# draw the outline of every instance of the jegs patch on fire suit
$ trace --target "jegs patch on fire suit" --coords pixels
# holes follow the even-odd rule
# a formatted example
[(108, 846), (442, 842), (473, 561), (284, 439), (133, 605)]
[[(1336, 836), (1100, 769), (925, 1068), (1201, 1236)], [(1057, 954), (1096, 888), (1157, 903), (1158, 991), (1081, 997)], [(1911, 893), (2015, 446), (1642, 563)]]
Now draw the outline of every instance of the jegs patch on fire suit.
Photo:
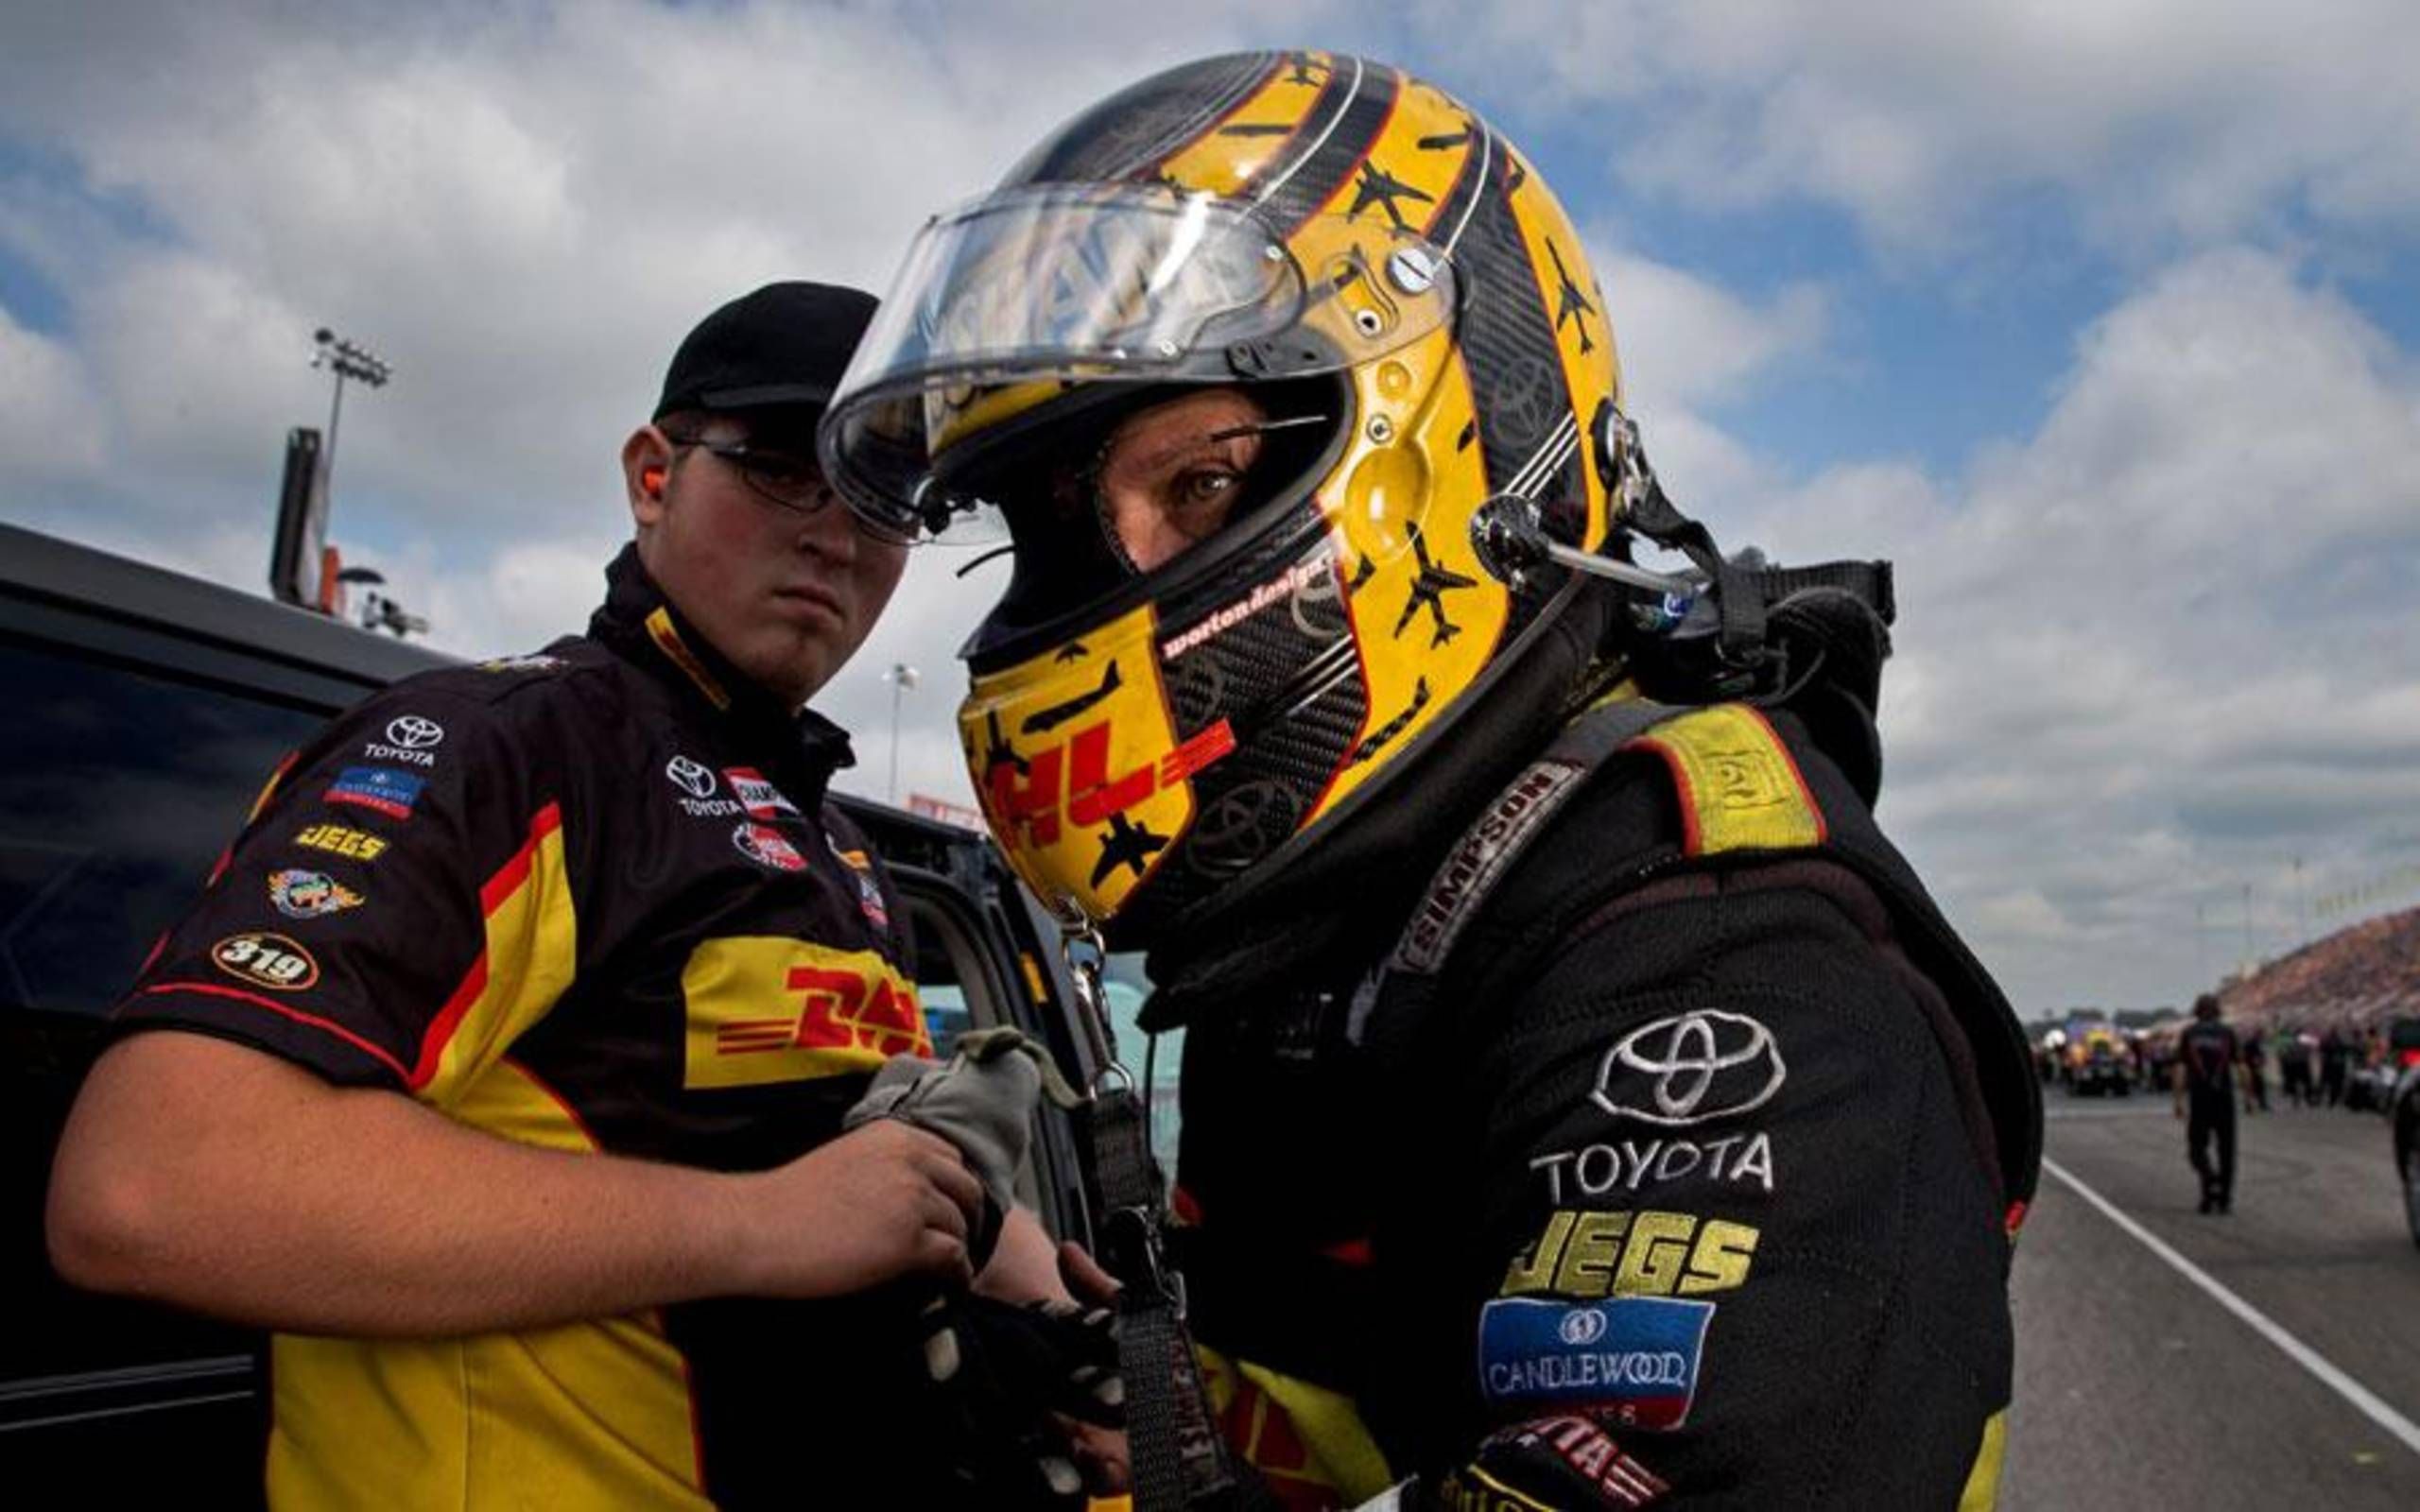
[(1584, 1405), (1616, 1422), (1658, 1429), (1683, 1424), (1695, 1395), (1706, 1327), (1717, 1308), (1713, 1302), (1646, 1297), (1620, 1297), (1590, 1304), (1526, 1298), (1496, 1299), (1483, 1307), (1480, 1322), (1479, 1365), (1482, 1390), (1492, 1403)]
[(1746, 1282), (1761, 1235), (1757, 1227), (1689, 1213), (1651, 1210), (1630, 1212), (1564, 1209), (1550, 1213), (1536, 1241), (1512, 1260), (1499, 1292), (1506, 1298), (1542, 1292), (1571, 1298), (1686, 1296), (1733, 1289)]

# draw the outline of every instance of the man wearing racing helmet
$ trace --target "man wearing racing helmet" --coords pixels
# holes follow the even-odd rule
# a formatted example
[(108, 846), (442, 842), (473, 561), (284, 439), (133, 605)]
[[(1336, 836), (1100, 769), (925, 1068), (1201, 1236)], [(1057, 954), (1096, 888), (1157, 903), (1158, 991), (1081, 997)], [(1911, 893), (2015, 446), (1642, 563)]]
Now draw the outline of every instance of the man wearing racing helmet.
[[(884, 529), (950, 538), (1004, 526), (1014, 548), (1009, 584), (972, 639), (960, 732), (989, 823), (1022, 877), (1067, 919), (1152, 954), (1149, 1026), (1186, 1026), (1176, 1239), (1207, 1385), (1201, 1403), (1278, 1504), (1528, 1506), (1989, 1504), (2013, 1368), (2006, 1267), (2039, 1158), (2039, 1099), (2013, 1014), (1869, 816), (1880, 768), (1870, 714), (1887, 641), (1887, 570), (1765, 570), (1728, 560), (1662, 496), (1624, 414), (1607, 304), (1569, 219), (1529, 161), (1463, 103), (1395, 69), (1335, 54), (1218, 58), (1156, 76), (1082, 113), (1028, 154), (990, 196), (927, 224), (821, 427), (826, 472)], [(1230, 1472), (1184, 1440), (1158, 1445), (1135, 1396), (1137, 1503), (1187, 1503)], [(1697, 575), (1667, 578), (1629, 563), (1634, 536), (1684, 549)], [(1140, 1367), (1131, 1302), (1129, 1391), (1170, 1374)], [(1130, 1297), (1175, 1292), (1130, 1265)]]

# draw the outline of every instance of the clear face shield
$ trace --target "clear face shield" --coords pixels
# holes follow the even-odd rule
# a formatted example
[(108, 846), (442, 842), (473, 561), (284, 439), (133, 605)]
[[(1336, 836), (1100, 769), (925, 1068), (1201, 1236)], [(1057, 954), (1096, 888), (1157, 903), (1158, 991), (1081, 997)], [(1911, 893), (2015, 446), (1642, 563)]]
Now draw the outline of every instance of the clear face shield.
[(973, 542), (1005, 536), (999, 507), (969, 480), (980, 471), (960, 465), (1001, 438), (1024, 434), (1046, 420), (1069, 390), (1088, 384), (1253, 385), (1340, 371), (1371, 362), (1451, 322), (1456, 280), (1443, 251), (1384, 219), (1316, 215), (1281, 237), (1243, 202), (1160, 184), (1038, 185), (1002, 192), (934, 219), (923, 229), (829, 406), (818, 438), (826, 473), (870, 526), (896, 540)]

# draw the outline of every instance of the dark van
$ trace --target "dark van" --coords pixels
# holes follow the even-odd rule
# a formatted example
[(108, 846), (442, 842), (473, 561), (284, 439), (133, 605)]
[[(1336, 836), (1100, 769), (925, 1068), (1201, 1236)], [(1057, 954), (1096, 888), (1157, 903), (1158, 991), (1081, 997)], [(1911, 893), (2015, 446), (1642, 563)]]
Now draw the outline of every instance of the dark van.
[[(243, 1505), (260, 1501), (264, 1337), (249, 1330), (71, 1289), (51, 1272), (41, 1217), (52, 1151), (82, 1077), (106, 1041), (105, 1016), (130, 984), (148, 945), (188, 907), (270, 768), (321, 722), (389, 681), (446, 662), (443, 657), (290, 607), (0, 524), (0, 698), (9, 710), (0, 752), (0, 1270), (10, 1322), (0, 1343), (0, 1480), (20, 1487), (49, 1486), (81, 1504)], [(1068, 1018), (1069, 986), (1051, 926), (979, 834), (843, 798), (888, 860), (915, 921), (918, 984), (941, 1050), (962, 1028), (1010, 1022), (1044, 1039), (1073, 1077), (1096, 1064)], [(1087, 1237), (1079, 1150), (1063, 1116), (1046, 1116), (1023, 1197), (1058, 1234)]]

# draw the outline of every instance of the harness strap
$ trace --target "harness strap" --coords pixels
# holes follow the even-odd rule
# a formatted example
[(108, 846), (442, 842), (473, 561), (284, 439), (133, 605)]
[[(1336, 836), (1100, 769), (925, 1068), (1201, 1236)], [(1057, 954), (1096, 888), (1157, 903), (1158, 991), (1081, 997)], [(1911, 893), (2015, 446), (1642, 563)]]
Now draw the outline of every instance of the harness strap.
[(1143, 1104), (1130, 1085), (1099, 1091), (1088, 1106), (1087, 1129), (1103, 1218), (1097, 1235), (1104, 1266), (1120, 1279), (1119, 1362), (1125, 1387), (1132, 1505), (1142, 1512), (1276, 1512), (1277, 1504), (1258, 1476), (1239, 1469), (1220, 1434), (1186, 1321), (1183, 1278), (1165, 1257), (1165, 1231), (1168, 1217), (1165, 1180), (1149, 1148)]
[(1407, 1051), (1440, 992), (1444, 966), (1464, 931), (1479, 915), (1484, 902), (1553, 814), (1580, 791), (1588, 776), (1617, 749), (1680, 713), (1674, 707), (1640, 698), (1597, 704), (1565, 726), (1544, 754), (1511, 782), (1457, 844), (1434, 876), (1389, 959), (1360, 986), (1354, 1002), (1348, 1038), (1367, 1044), (1383, 1063)]

